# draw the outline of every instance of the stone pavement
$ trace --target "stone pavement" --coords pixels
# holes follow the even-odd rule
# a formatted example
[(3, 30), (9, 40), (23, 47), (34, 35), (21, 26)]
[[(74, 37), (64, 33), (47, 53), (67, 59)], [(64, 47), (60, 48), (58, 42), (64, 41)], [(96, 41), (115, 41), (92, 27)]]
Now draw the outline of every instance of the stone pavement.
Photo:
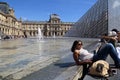
[[(3, 80), (77, 80), (78, 76), (79, 78), (81, 74), (77, 74), (82, 72), (80, 66), (76, 66), (73, 59), (72, 54), (70, 51), (71, 45), (75, 39), (76, 40), (78, 39), (74, 38), (72, 39), (60, 39), (56, 40), (56, 39), (53, 40), (49, 39), (51, 40), (45, 39), (47, 40), (37, 42), (35, 39), (28, 39), (16, 40), (12, 41), (12, 40), (5, 41), (1, 41), (0, 44), (0, 79)], [(85, 45), (90, 47), (89, 48), (91, 51), (92, 46), (88, 45), (89, 43), (94, 41), (93, 39), (91, 40), (85, 39)]]
[(72, 80), (74, 76), (76, 76), (77, 71), (76, 73), (77, 70), (78, 72), (79, 66), (75, 66), (75, 64), (73, 60), (72, 59), (72, 54), (69, 55), (63, 58), (60, 59), (62, 60), (57, 60), (59, 61), (55, 62), (48, 66), (42, 69), (31, 74), (26, 77), (25, 77), (20, 80)]
[[(65, 56), (59, 60), (44, 68), (29, 75), (21, 79), (22, 80), (78, 80), (78, 79), (81, 75), (82, 70), (82, 66), (76, 66), (71, 53), (69, 52), (68, 51), (69, 55)], [(92, 50), (93, 46), (97, 43), (95, 42), (91, 44), (86, 46), (87, 49), (92, 51), (94, 50)]]

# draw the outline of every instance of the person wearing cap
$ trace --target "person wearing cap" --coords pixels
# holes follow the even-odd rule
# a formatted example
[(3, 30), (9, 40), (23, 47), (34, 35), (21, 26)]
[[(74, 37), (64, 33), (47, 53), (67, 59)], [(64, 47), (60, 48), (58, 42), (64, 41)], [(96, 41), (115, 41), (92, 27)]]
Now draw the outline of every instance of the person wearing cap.
[(116, 33), (120, 32), (116, 29), (112, 29), (112, 31), (115, 31)]
[(120, 44), (118, 44), (120, 41), (120, 32), (116, 29), (111, 29), (113, 30), (109, 31), (108, 35), (103, 35), (101, 39), (101, 45), (99, 46), (101, 46), (105, 43), (112, 43), (115, 48), (116, 48), (118, 55), (119, 59), (120, 57)]
[(111, 43), (114, 45), (115, 48), (115, 43), (116, 43), (118, 39), (117, 34), (115, 31), (109, 31), (108, 35), (103, 35), (101, 36), (101, 40), (104, 40), (105, 42), (106, 44), (106, 42)]

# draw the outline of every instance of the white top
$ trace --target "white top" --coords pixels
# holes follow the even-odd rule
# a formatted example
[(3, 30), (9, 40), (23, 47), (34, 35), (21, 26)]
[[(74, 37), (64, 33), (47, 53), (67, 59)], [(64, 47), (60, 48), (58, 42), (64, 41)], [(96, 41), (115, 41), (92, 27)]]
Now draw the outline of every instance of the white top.
[(92, 59), (94, 54), (90, 53), (86, 50), (82, 48), (80, 50), (80, 54), (79, 59), (81, 60)]

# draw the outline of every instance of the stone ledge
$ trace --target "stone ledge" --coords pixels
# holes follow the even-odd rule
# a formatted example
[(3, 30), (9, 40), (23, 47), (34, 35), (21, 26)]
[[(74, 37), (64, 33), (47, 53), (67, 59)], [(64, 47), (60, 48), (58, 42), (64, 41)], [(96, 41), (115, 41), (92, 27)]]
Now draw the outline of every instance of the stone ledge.
[(19, 80), (76, 80), (82, 75), (80, 74), (82, 70), (82, 66), (76, 66), (75, 62), (74, 61), (71, 53), (67, 53), (69, 54), (65, 56), (59, 60), (50, 65), (49, 66), (42, 69), (38, 71), (36, 71), (36, 72), (29, 75)]
[(61, 66), (63, 68), (68, 67), (64, 70), (66, 71), (64, 71), (54, 79), (52, 80), (78, 80), (78, 78), (80, 78), (82, 74), (82, 66), (77, 66), (74, 61), (72, 55), (73, 54), (70, 54), (61, 59), (59, 63), (57, 64), (61, 64), (60, 63), (62, 64), (58, 66)]
[(53, 80), (78, 80), (79, 77), (80, 79), (82, 68), (82, 66), (74, 66), (70, 67), (60, 75), (56, 78)]

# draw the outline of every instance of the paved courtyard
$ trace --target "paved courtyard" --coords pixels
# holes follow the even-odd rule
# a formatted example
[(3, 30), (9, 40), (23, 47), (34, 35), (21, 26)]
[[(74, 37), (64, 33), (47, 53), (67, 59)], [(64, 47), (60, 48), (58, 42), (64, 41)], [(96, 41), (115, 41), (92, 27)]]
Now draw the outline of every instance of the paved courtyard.
[[(72, 67), (69, 69), (67, 69), (67, 67), (74, 66), (74, 62), (72, 57), (72, 53), (70, 51), (71, 46), (74, 40), (81, 39), (79, 38), (55, 38), (57, 39), (49, 38), (40, 40), (32, 38), (31, 39), (27, 39), (11, 40), (0, 41), (0, 79), (3, 80), (3, 79), (6, 80), (60, 80), (61, 77), (61, 79), (64, 78), (59, 76), (65, 76), (69, 73), (71, 75), (73, 74), (72, 69), (75, 69)], [(87, 46), (92, 42), (97, 41), (93, 39), (82, 39), (85, 46), (83, 47)], [(92, 46), (91, 47), (89, 46), (89, 50), (91, 50)], [(67, 73), (64, 71), (68, 70), (68, 72)], [(87, 79), (87, 76), (86, 79), (86, 80), (91, 79), (89, 78)]]
[(26, 76), (45, 67), (58, 60), (62, 57), (67, 55), (69, 54), (71, 45), (74, 39), (53, 39), (51, 38), (39, 40), (38, 39), (30, 38), (32, 39), (27, 39), (11, 40), (0, 41), (0, 78), (3, 79), (7, 79), (9, 80), (10, 78), (15, 79), (21, 79), (21, 78)]

